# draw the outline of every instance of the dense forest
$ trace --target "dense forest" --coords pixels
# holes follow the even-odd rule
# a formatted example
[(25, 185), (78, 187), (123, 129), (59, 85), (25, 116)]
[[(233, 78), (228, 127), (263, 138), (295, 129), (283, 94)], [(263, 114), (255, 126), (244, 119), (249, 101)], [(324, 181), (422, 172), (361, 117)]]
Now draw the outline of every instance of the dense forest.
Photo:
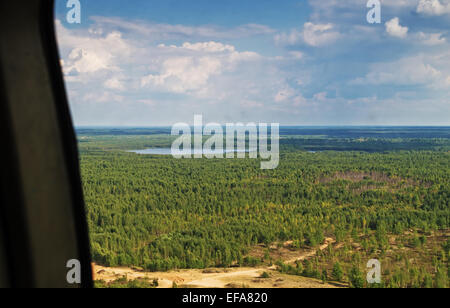
[[(450, 143), (447, 129), (419, 133), (414, 129), (401, 130), (351, 131), (302, 131), (285, 129), (281, 141), (280, 166), (274, 170), (260, 170), (260, 161), (247, 159), (192, 159), (176, 160), (170, 156), (138, 155), (126, 151), (156, 147), (170, 147), (171, 137), (162, 133), (163, 129), (115, 130), (84, 129), (78, 131), (81, 166), (94, 261), (105, 266), (137, 266), (149, 271), (163, 271), (178, 269), (240, 266), (257, 266), (265, 262), (278, 264), (279, 271), (327, 280), (345, 281), (356, 287), (367, 286), (362, 278), (365, 262), (375, 257), (390, 264), (384, 275), (382, 286), (399, 287), (448, 286), (449, 269), (450, 181)], [(336, 248), (318, 252), (316, 259), (291, 266), (273, 258), (270, 251), (273, 244), (290, 242), (291, 249), (315, 248), (324, 243), (325, 237), (336, 240)], [(254, 253), (257, 246), (267, 251), (261, 256)], [(394, 246), (404, 252), (392, 254)], [(417, 262), (410, 261), (416, 255)]]

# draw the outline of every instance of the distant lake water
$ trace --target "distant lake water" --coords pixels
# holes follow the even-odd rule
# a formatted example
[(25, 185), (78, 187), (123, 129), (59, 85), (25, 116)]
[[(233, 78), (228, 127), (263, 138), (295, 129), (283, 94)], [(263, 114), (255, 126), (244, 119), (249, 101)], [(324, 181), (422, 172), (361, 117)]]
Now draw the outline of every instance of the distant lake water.
[[(132, 150), (126, 152), (135, 153), (141, 155), (172, 155), (172, 153), (171, 148), (149, 148), (151, 149), (137, 150)], [(230, 150), (224, 149), (222, 150), (210, 151), (192, 150), (191, 154), (193, 155), (198, 154), (208, 155), (213, 154), (219, 154), (236, 153), (240, 153), (244, 152), (246, 153), (250, 152), (248, 150), (244, 151), (238, 150)]]

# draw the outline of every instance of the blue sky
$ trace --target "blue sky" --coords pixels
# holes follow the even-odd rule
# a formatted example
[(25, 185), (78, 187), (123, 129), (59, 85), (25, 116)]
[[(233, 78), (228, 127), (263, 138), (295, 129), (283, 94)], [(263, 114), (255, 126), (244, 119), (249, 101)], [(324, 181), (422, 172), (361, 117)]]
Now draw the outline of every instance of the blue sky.
[(178, 122), (192, 123), (195, 114), (202, 114), (206, 122), (275, 122), (284, 125), (450, 125), (450, 0), (382, 0), (382, 24), (367, 23), (367, 0), (281, 0), (162, 0), (81, 0), (82, 23), (71, 25), (66, 20), (66, 0), (56, 0), (56, 24), (61, 57), (75, 125), (122, 126), (149, 126), (172, 125)]

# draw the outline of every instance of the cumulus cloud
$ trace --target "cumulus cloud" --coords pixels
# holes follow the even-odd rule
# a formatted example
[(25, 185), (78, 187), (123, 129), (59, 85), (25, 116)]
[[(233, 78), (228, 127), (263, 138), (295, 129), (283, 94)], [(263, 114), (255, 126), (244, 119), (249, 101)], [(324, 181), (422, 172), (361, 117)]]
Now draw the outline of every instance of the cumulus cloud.
[(387, 34), (393, 37), (404, 38), (407, 36), (409, 30), (408, 27), (405, 27), (400, 25), (400, 21), (398, 17), (396, 17), (386, 22), (385, 26)]
[[(212, 77), (219, 76), (224, 73), (239, 73), (244, 62), (264, 61), (263, 57), (253, 51), (237, 51), (235, 46), (214, 41), (190, 43), (185, 41), (181, 46), (160, 44), (153, 43), (152, 39), (147, 39), (144, 35), (137, 38), (127, 36), (115, 29), (107, 29), (103, 25), (95, 24), (90, 28), (83, 31), (70, 30), (61, 25), (61, 21), (56, 21), (60, 47), (62, 51), (63, 58), (61, 62), (65, 73), (67, 82), (79, 82), (93, 84), (97, 84), (107, 90), (134, 92), (138, 93), (144, 88), (150, 91), (168, 92), (182, 94), (188, 94), (200, 97), (210, 96), (218, 99), (218, 94), (210, 93), (214, 87), (209, 84)], [(132, 28), (133, 23), (120, 21), (126, 23), (128, 28)]]
[[(281, 99), (282, 91), (289, 88), (287, 81), (289, 74), (279, 67), (303, 59), (303, 52), (291, 50), (281, 62), (275, 57), (267, 57), (250, 50), (241, 50), (232, 44), (214, 40), (201, 40), (196, 32), (193, 36), (175, 40), (157, 40), (142, 33), (129, 33), (133, 27), (133, 22), (126, 22), (127, 30), (96, 23), (87, 28), (68, 29), (56, 20), (61, 57), (73, 112), (77, 119), (81, 113), (83, 119), (93, 121), (98, 124), (106, 124), (110, 121), (121, 119), (121, 124), (167, 124), (167, 121), (175, 121), (185, 120), (186, 110), (208, 115), (216, 121), (228, 117), (235, 122), (239, 119), (246, 120), (248, 116), (254, 116), (255, 121), (261, 121), (274, 107), (275, 100), (281, 100), (277, 106), (290, 103), (298, 94), (294, 89), (290, 90), (285, 100)], [(254, 114), (252, 108), (259, 108), (265, 111)], [(232, 34), (228, 31), (224, 30), (223, 36)], [(164, 37), (162, 29), (160, 35)]]
[(143, 87), (149, 86), (155, 90), (165, 91), (179, 93), (184, 93), (203, 90), (211, 76), (222, 73), (223, 63), (218, 59), (211, 57), (179, 57), (177, 58), (170, 58), (161, 63), (161, 68), (159, 74), (151, 74), (142, 78), (141, 83)]
[(59, 35), (58, 38), (59, 45), (62, 50), (68, 52), (68, 56), (63, 59), (64, 69), (65, 73), (69, 75), (76, 75), (86, 73), (95, 73), (102, 70), (111, 71), (115, 71), (119, 70), (117, 63), (120, 58), (128, 58), (133, 51), (133, 47), (123, 38), (121, 33), (114, 31), (103, 36), (97, 33), (83, 34), (76, 32), (71, 32), (67, 29), (63, 27), (60, 21), (56, 21), (56, 27)]
[(163, 91), (204, 96), (208, 91), (208, 83), (212, 77), (220, 75), (225, 72), (231, 72), (237, 69), (239, 64), (246, 61), (255, 61), (263, 58), (255, 52), (238, 52), (234, 46), (224, 44), (217, 42), (210, 42), (192, 43), (186, 42), (179, 47), (175, 46), (171, 46), (159, 45), (159, 48), (165, 50), (160, 56), (156, 58), (153, 67), (156, 72), (142, 77), (141, 82), (141, 87), (148, 87), (157, 91)]
[(417, 13), (431, 16), (440, 16), (446, 14), (450, 14), (450, 1), (446, 0), (440, 1), (442, 0), (420, 0), (420, 1), (416, 9)]

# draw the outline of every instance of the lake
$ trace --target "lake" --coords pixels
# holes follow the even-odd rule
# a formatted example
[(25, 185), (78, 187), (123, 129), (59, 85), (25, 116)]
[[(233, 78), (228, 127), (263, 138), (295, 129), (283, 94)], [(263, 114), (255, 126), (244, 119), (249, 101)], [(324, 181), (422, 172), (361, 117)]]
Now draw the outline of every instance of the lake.
[[(172, 155), (172, 151), (171, 148), (149, 148), (151, 149), (137, 150), (132, 150), (126, 152), (135, 153), (141, 155)], [(193, 155), (198, 154), (208, 155), (213, 154), (217, 154), (238, 153), (249, 153), (248, 149), (244, 151), (240, 150), (232, 150), (222, 149), (224, 150), (210, 151), (192, 150), (191, 154)]]

